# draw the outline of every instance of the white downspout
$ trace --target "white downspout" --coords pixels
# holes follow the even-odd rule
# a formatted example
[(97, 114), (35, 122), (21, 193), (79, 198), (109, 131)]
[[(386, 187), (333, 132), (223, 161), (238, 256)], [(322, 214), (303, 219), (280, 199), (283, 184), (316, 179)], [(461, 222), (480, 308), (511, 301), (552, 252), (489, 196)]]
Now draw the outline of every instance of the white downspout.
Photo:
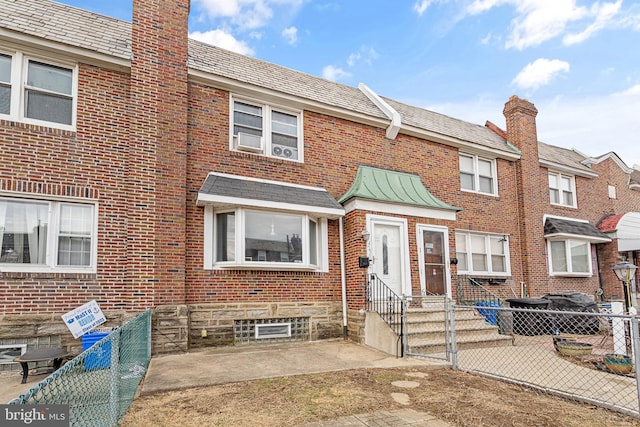
[(396, 138), (401, 126), (401, 117), (399, 113), (372, 90), (363, 83), (359, 83), (358, 88), (392, 121), (387, 128), (386, 134), (386, 138), (393, 140)]
[(346, 270), (344, 252), (344, 230), (343, 217), (339, 217), (339, 229), (340, 251), (341, 284), (342, 296), (343, 325), (343, 331), (344, 337), (346, 340), (348, 336), (347, 321), (347, 303), (346, 280)]

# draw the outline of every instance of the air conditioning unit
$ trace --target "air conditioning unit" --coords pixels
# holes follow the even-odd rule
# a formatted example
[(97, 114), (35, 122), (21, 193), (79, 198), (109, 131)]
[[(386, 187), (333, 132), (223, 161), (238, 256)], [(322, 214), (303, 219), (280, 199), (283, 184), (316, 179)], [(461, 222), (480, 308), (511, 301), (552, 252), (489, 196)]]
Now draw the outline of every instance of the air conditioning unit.
[(292, 147), (283, 145), (273, 144), (272, 147), (272, 155), (279, 157), (291, 159), (297, 159), (298, 157), (297, 148)]
[(251, 151), (258, 152), (263, 150), (262, 136), (243, 133), (239, 132), (236, 137), (237, 139), (236, 144), (236, 148), (240, 150)]

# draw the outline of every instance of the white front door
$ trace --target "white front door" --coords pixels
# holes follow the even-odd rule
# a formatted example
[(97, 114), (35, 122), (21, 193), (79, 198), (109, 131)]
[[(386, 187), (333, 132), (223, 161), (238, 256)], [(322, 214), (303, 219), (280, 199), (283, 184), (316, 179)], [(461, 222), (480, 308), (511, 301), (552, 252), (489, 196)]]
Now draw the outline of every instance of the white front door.
[(372, 229), (371, 234), (373, 236), (371, 250), (373, 257), (372, 269), (379, 279), (385, 283), (391, 290), (399, 296), (405, 294), (409, 294), (408, 289), (407, 259), (406, 248), (407, 244), (406, 233), (406, 221), (391, 219), (372, 218), (370, 224)]

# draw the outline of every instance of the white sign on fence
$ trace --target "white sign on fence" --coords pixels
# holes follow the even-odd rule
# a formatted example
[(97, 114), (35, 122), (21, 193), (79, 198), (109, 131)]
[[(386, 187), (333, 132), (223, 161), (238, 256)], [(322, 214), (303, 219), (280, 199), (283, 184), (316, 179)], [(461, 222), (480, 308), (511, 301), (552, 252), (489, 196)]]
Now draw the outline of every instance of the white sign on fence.
[(106, 319), (100, 308), (95, 300), (89, 302), (61, 316), (65, 323), (75, 338), (79, 337), (90, 331), (96, 327), (106, 322)]

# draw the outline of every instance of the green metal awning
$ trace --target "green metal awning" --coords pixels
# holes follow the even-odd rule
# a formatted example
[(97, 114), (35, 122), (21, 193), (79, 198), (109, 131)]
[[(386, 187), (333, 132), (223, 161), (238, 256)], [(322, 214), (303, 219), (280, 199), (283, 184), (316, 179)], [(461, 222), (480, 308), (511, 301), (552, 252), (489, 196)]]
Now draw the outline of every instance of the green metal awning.
[(452, 211), (459, 211), (463, 209), (448, 204), (433, 196), (422, 183), (419, 175), (360, 165), (355, 178), (350, 188), (338, 201), (343, 204), (349, 200), (355, 198), (367, 199), (376, 201), (385, 202)]

